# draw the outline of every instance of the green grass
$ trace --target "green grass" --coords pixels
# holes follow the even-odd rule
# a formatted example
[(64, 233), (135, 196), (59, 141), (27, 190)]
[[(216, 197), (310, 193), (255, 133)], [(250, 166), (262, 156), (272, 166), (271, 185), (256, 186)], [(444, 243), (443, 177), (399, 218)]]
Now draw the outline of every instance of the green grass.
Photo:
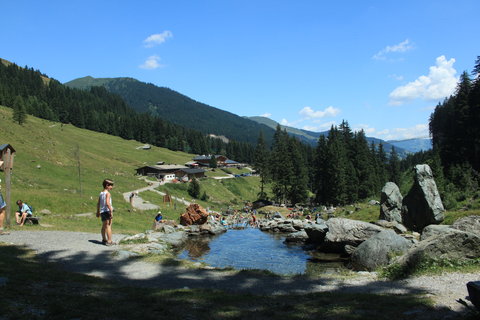
[[(116, 282), (60, 270), (56, 266), (39, 261), (32, 252), (21, 247), (0, 245), (0, 272), (3, 278), (7, 279), (0, 292), (0, 308), (4, 319), (184, 319), (188, 318), (201, 319), (361, 319), (398, 319), (411, 310), (419, 311), (423, 314), (441, 314), (444, 310), (434, 309), (429, 298), (411, 293), (399, 295), (382, 295), (355, 293), (346, 293), (341, 290), (327, 293), (272, 295), (238, 294), (213, 290), (190, 289), (167, 290), (151, 288), (138, 288), (126, 286)], [(253, 278), (261, 275), (245, 274)]]
[[(111, 193), (115, 210), (113, 229), (117, 232), (136, 232), (144, 230), (144, 214), (128, 212), (129, 204), (123, 200), (122, 193), (146, 186), (145, 182), (137, 179), (134, 175), (136, 168), (161, 161), (168, 163), (184, 163), (192, 159), (194, 155), (155, 147), (148, 150), (137, 149), (142, 143), (78, 128), (29, 116), (23, 127), (13, 122), (11, 109), (0, 106), (0, 126), (2, 130), (0, 144), (8, 143), (16, 150), (11, 187), (11, 219), (14, 223), (15, 201), (21, 199), (33, 206), (42, 223), (50, 225), (55, 229), (81, 231), (97, 231), (101, 223), (94, 217), (75, 217), (77, 213), (95, 212), (98, 195), (102, 188), (101, 183), (106, 177), (115, 180), (115, 187)], [(43, 209), (49, 209), (52, 214), (42, 216), (39, 212)], [(3, 187), (5, 187), (4, 173), (0, 172)], [(80, 180), (79, 175), (78, 158), (80, 162)], [(74, 156), (78, 149), (79, 157)], [(6, 190), (2, 190), (4, 197)]]
[(442, 259), (426, 259), (413, 267), (405, 266), (394, 263), (379, 270), (382, 277), (393, 280), (407, 278), (407, 277), (425, 275), (439, 275), (445, 273), (451, 272), (474, 273), (480, 272), (480, 258), (475, 259), (462, 260)]
[(205, 208), (209, 207), (210, 209), (219, 211), (222, 210), (226, 210), (229, 206), (238, 209), (243, 207), (245, 202), (256, 200), (256, 196), (260, 189), (260, 182), (259, 177), (243, 177), (239, 178), (225, 179), (220, 180), (210, 179), (200, 179), (199, 182), (201, 190), (200, 195), (206, 192), (209, 198), (206, 202), (199, 199), (193, 199), (188, 193), (188, 183), (166, 184), (158, 188), (162, 192), (168, 192), (173, 196), (184, 199), (191, 202), (193, 201), (199, 204)]

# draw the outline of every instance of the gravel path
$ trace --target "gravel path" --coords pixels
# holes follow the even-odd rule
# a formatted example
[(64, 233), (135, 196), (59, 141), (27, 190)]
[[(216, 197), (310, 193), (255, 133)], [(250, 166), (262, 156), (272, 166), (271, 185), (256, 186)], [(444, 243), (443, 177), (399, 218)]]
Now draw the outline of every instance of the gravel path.
[[(328, 291), (394, 294), (419, 293), (430, 295), (436, 302), (437, 307), (442, 309), (442, 315), (448, 316), (449, 311), (462, 312), (466, 309), (455, 300), (464, 299), (467, 295), (466, 282), (480, 280), (480, 273), (472, 274), (452, 273), (439, 276), (423, 276), (401, 281), (379, 281), (373, 273), (362, 274), (358, 277), (350, 277), (346, 279), (325, 278), (317, 279), (307, 279), (303, 277), (276, 277), (246, 273), (229, 272), (203, 269), (189, 269), (184, 267), (149, 263), (130, 259), (121, 259), (114, 254), (121, 247), (117, 246), (108, 247), (100, 244), (100, 234), (58, 231), (13, 231), (7, 235), (0, 235), (0, 242), (26, 246), (36, 251), (37, 255), (44, 260), (57, 263), (67, 270), (112, 279), (132, 285), (174, 289), (179, 288), (202, 288), (219, 289), (231, 292), (240, 292), (269, 295), (273, 294), (296, 293), (323, 292)], [(113, 239), (117, 242), (124, 236), (115, 233)]]

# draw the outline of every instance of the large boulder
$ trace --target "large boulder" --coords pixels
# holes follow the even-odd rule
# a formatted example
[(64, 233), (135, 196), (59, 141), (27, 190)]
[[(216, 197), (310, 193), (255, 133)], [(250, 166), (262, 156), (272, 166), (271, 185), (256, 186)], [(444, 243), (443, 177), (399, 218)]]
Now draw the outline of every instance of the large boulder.
[(326, 224), (328, 228), (323, 245), (323, 250), (338, 252), (343, 252), (345, 245), (357, 246), (361, 243), (384, 229), (376, 225), (366, 222), (342, 218), (334, 218), (327, 220)]
[(459, 219), (453, 223), (452, 228), (460, 230), (467, 232), (473, 233), (480, 236), (480, 216), (477, 215), (474, 215), (465, 217)]
[(351, 264), (353, 269), (358, 270), (363, 270), (372, 271), (381, 266), (388, 264), (392, 254), (403, 253), (409, 249), (413, 245), (412, 242), (398, 235), (392, 230), (385, 230), (380, 232), (363, 242), (356, 248), (351, 257)]
[(180, 223), (185, 226), (190, 225), (200, 225), (206, 223), (209, 215), (207, 211), (202, 207), (198, 204), (194, 203), (192, 204), (191, 204), (186, 208), (186, 212), (181, 215), (180, 218)]
[(398, 187), (395, 183), (391, 182), (387, 182), (383, 188), (381, 192), (380, 209), (380, 215), (379, 219), (389, 221), (395, 221), (401, 224), (403, 223), (401, 214), (402, 208), (402, 204), (403, 198)]
[(295, 232), (288, 234), (288, 235), (285, 240), (285, 242), (304, 242), (308, 240), (308, 236), (306, 232), (303, 230)]
[(445, 234), (449, 232), (454, 232), (458, 230), (451, 228), (451, 226), (449, 225), (430, 225), (426, 227), (422, 230), (422, 231), (420, 240), (425, 240), (430, 237), (435, 236), (441, 235)]
[(309, 223), (304, 225), (304, 230), (308, 236), (308, 241), (312, 243), (320, 243), (324, 241), (326, 234), (328, 230), (328, 226), (326, 225), (325, 221), (321, 219), (317, 219), (317, 223)]
[(406, 254), (399, 258), (397, 262), (406, 269), (413, 270), (423, 262), (429, 260), (443, 259), (454, 260), (466, 260), (480, 258), (480, 236), (468, 232), (452, 229), (445, 233), (430, 237), (419, 242), (409, 249)]
[(416, 165), (414, 169), (415, 173), (414, 178), (414, 183), (409, 192), (403, 200), (402, 211), (402, 219), (405, 226), (411, 230), (420, 232), (425, 226), (432, 224), (438, 224), (444, 220), (444, 208), (431, 170), (429, 166), (425, 164), (420, 165)]

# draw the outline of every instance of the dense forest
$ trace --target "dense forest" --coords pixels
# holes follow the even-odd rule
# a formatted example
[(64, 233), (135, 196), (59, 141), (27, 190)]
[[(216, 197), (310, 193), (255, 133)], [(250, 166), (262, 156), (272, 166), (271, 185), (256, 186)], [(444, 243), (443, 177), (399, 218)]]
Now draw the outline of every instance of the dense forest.
[(253, 146), (249, 143), (232, 141), (228, 144), (218, 139), (208, 137), (199, 131), (179, 126), (151, 114), (135, 112), (120, 96), (110, 93), (103, 87), (91, 87), (88, 91), (70, 88), (53, 79), (48, 78), (40, 72), (27, 67), (23, 68), (3, 60), (0, 64), (0, 104), (13, 108), (15, 121), (22, 123), (28, 114), (48, 120), (59, 121), (63, 123), (70, 123), (78, 127), (118, 136), (127, 139), (134, 139), (141, 142), (176, 150), (199, 154), (224, 154), (233, 159), (240, 162), (251, 162), (253, 158)]
[[(373, 142), (369, 144), (363, 131), (352, 132), (346, 120), (338, 127), (333, 125), (327, 137), (320, 136), (317, 147), (313, 148), (298, 141), (290, 136), (278, 126), (275, 134), (273, 143), (271, 148), (267, 148), (262, 136), (259, 136), (255, 153), (255, 168), (261, 175), (262, 186), (267, 182), (271, 183), (275, 202), (288, 202), (293, 204), (307, 201), (309, 196), (314, 203), (329, 205), (342, 205), (377, 196), (386, 181), (393, 181), (399, 183), (401, 172), (401, 163), (393, 147), (388, 158), (382, 144), (375, 147)], [(267, 195), (262, 187), (259, 197), (261, 198)], [(314, 198), (309, 191), (316, 193)]]
[(90, 77), (86, 77), (67, 82), (65, 85), (76, 88), (87, 89), (94, 85), (101, 85), (109, 91), (122, 97), (127, 104), (140, 113), (148, 113), (168, 121), (174, 123), (199, 131), (205, 134), (223, 135), (230, 139), (247, 143), (254, 145), (258, 136), (262, 130), (266, 140), (270, 145), (274, 133), (273, 129), (267, 126), (220, 109), (199, 102), (168, 88), (155, 86), (154, 84), (142, 82), (132, 78), (108, 78), (98, 79)]
[(464, 200), (468, 197), (479, 197), (478, 190), (480, 163), (480, 55), (476, 60), (472, 74), (473, 78), (466, 72), (462, 72), (455, 94), (446, 99), (436, 107), (430, 118), (430, 132), (433, 144), (433, 151), (430, 160), (437, 168), (440, 192), (443, 193), (448, 206), (452, 207), (456, 202)]

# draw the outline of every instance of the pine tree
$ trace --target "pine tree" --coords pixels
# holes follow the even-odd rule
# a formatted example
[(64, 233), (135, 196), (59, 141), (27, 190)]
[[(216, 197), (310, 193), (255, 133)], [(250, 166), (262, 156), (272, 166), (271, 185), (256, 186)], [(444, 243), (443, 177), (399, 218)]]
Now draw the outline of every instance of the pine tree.
[(400, 163), (397, 152), (396, 151), (394, 147), (392, 146), (390, 155), (389, 164), (389, 171), (390, 181), (394, 182), (398, 186), (400, 183), (400, 174), (401, 176), (400, 167)]
[(255, 149), (254, 162), (254, 167), (255, 171), (259, 174), (260, 178), (260, 191), (258, 194), (258, 199), (267, 199), (268, 197), (265, 191), (265, 185), (268, 179), (268, 153), (266, 145), (263, 134), (263, 131), (260, 131), (259, 135)]
[(23, 98), (20, 96), (16, 96), (16, 97), (13, 104), (13, 121), (19, 123), (17, 124), (22, 125), (25, 123), (27, 115), (26, 110), (26, 109)]
[(188, 188), (188, 192), (190, 196), (196, 199), (198, 199), (199, 196), (201, 191), (200, 188), (200, 186), (198, 182), (195, 178), (193, 178)]

